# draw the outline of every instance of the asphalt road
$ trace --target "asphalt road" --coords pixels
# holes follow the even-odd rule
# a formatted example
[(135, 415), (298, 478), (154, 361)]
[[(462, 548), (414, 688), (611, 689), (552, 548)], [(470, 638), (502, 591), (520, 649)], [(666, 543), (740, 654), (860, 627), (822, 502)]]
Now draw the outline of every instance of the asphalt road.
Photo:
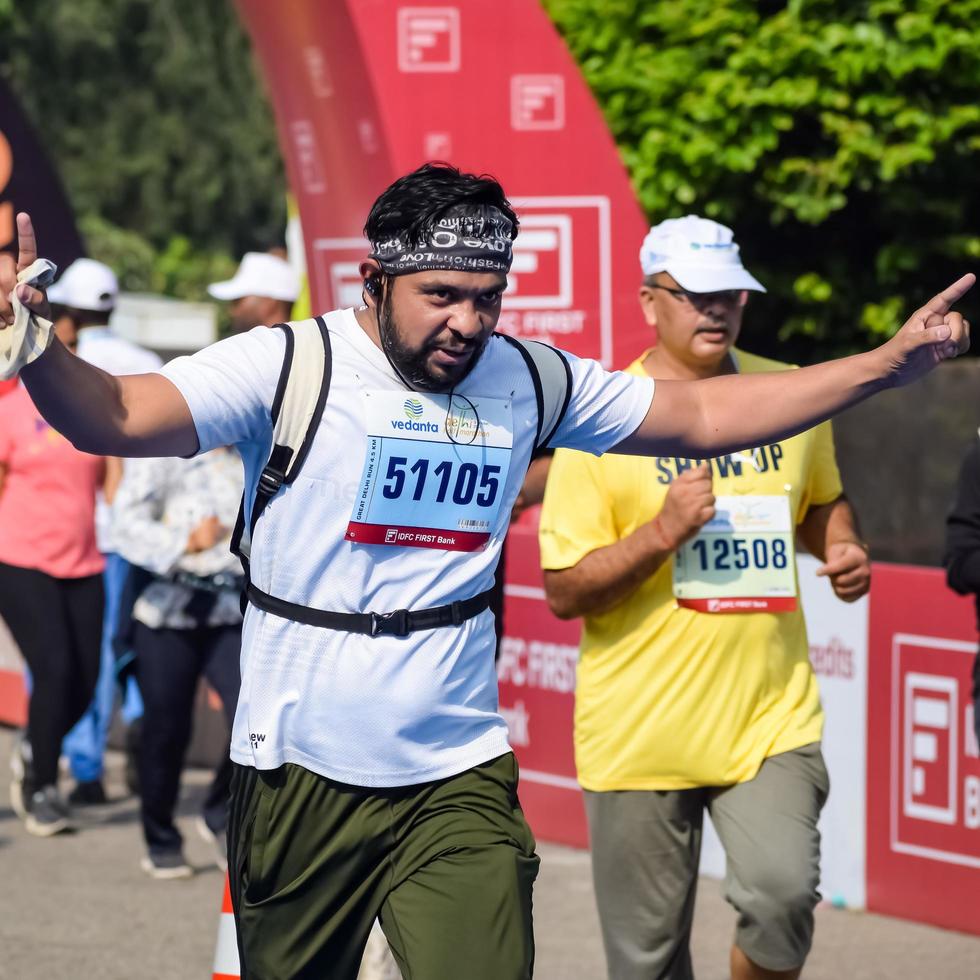
[[(80, 813), (78, 832), (46, 840), (29, 837), (10, 808), (6, 763), (14, 740), (10, 730), (0, 729), (0, 974), (2, 980), (202, 980), (210, 979), (224, 876), (209, 861), (210, 849), (194, 832), (193, 819), (207, 774), (189, 771), (181, 811), (188, 856), (199, 872), (188, 881), (156, 882), (140, 872), (141, 841), (136, 800), (123, 798), (120, 756), (110, 755), (109, 791), (116, 801)], [(895, 980), (901, 978), (960, 980), (980, 977), (980, 939), (883, 917), (820, 906), (814, 951), (803, 975), (810, 980)], [(534, 899), (538, 980), (601, 980), (605, 976), (587, 853), (542, 843), (542, 867)], [(701, 879), (692, 949), (698, 980), (723, 980), (727, 975), (727, 955), (734, 919), (715, 881)]]

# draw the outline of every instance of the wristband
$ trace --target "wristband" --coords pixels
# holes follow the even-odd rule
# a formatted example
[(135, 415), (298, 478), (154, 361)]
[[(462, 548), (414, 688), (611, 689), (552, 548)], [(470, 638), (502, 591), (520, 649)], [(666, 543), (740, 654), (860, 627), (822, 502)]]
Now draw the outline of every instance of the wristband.
[[(8, 380), (16, 376), (23, 367), (40, 357), (48, 348), (54, 336), (52, 322), (31, 312), (21, 303), (15, 287), (12, 298), (14, 321), (12, 325), (0, 331), (0, 380)], [(27, 283), (33, 287), (43, 289), (50, 285), (57, 271), (57, 267), (47, 259), (38, 259), (17, 275), (17, 284)]]

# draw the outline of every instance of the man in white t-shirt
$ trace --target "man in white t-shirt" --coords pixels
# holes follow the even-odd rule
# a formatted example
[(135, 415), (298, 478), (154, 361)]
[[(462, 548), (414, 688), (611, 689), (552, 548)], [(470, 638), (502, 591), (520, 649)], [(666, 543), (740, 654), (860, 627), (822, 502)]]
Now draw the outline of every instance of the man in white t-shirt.
[[(372, 921), (377, 914), (406, 976), (517, 980), (532, 970), (531, 892), (538, 860), (517, 799), (517, 771), (497, 702), (493, 623), (485, 605), (502, 539), (536, 440), (539, 401), (521, 350), (494, 332), (518, 223), (498, 183), (441, 165), (425, 165), (388, 187), (371, 208), (365, 231), (374, 251), (362, 264), (364, 306), (323, 316), (334, 359), (329, 397), (299, 477), (274, 495), (252, 533), (250, 606), (244, 624), (241, 692), (231, 754), (238, 767), (231, 806), (229, 862), (244, 970), (249, 977), (354, 977)], [(975, 281), (967, 275), (915, 313), (895, 337), (873, 352), (792, 372), (657, 382), (614, 372), (566, 354), (569, 402), (549, 444), (592, 451), (701, 458), (784, 439), (886, 387), (908, 383), (968, 347), (968, 325), (950, 307)], [(35, 314), (16, 349), (0, 330), (0, 359), (16, 365), (40, 412), (83, 450), (130, 455), (187, 455), (233, 444), (245, 462), (248, 514), (273, 441), (271, 415), (287, 338), (282, 330), (256, 329), (139, 378), (114, 378), (78, 361), (44, 335), (45, 298), (37, 288), (16, 282), (15, 264), (0, 257), (0, 322), (25, 324), (21, 305)], [(19, 215), (20, 271), (35, 275), (36, 245), (29, 217)]]
[[(104, 574), (105, 606), (99, 676), (93, 701), (84, 715), (64, 739), (63, 747), (76, 783), (68, 798), (73, 805), (106, 803), (103, 781), (104, 755), (113, 713), (117, 686), (113, 643), (119, 616), (119, 608), (130, 565), (118, 552), (111, 535), (110, 500), (122, 474), (123, 460), (108, 458), (104, 494), (100, 494), (96, 510), (97, 543), (106, 560)], [(78, 332), (78, 357), (113, 375), (139, 374), (158, 370), (163, 363), (157, 355), (114, 333), (108, 322), (117, 302), (119, 289), (116, 276), (106, 264), (87, 258), (80, 258), (71, 264), (48, 291), (48, 298), (54, 307), (56, 320), (68, 319)], [(125, 686), (122, 715), (128, 729), (127, 743), (131, 744), (138, 735), (142, 704), (136, 681), (130, 677)]]

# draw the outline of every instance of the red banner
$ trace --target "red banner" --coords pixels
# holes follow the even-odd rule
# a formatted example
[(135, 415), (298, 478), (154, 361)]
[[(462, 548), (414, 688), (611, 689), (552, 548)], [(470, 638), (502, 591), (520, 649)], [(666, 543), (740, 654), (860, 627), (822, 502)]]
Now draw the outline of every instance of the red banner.
[(980, 762), (974, 730), (971, 674), (977, 641), (973, 601), (956, 596), (946, 588), (942, 571), (883, 564), (875, 567), (875, 582), (871, 597), (869, 664), (867, 843), (867, 899), (868, 909), (980, 934), (980, 909), (975, 898), (980, 891)]
[(646, 226), (615, 147), (593, 98), (554, 27), (535, 0), (470, 0), (452, 5), (423, 6), (392, 0), (283, 0), (275, 5), (257, 0), (237, 0), (268, 80), (290, 181), (300, 207), (314, 306), (320, 310), (359, 304), (362, 290), (357, 268), (366, 253), (361, 230), (372, 201), (394, 178), (428, 160), (448, 160), (464, 169), (496, 175), (518, 209), (522, 224), (499, 328), (555, 344), (620, 367), (651, 340), (634, 296), (640, 279), (638, 251)]
[(588, 846), (587, 824), (576, 776), (572, 737), (575, 680), (581, 621), (559, 621), (549, 613), (544, 596), (537, 538), (537, 513), (530, 512), (512, 529), (508, 539), (504, 619), (505, 631), (498, 667), (501, 712), (506, 718), (521, 773), (520, 788), (521, 802), (536, 835), (543, 839), (580, 847)]

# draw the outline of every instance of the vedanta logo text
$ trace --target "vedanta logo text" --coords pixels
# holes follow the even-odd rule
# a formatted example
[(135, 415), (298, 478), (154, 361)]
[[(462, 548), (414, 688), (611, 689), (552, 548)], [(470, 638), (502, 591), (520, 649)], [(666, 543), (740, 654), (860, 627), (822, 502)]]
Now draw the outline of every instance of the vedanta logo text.
[(397, 420), (391, 420), (391, 425), (394, 429), (406, 431), (424, 432), (439, 433), (439, 427), (436, 423), (429, 422), (403, 421)]

